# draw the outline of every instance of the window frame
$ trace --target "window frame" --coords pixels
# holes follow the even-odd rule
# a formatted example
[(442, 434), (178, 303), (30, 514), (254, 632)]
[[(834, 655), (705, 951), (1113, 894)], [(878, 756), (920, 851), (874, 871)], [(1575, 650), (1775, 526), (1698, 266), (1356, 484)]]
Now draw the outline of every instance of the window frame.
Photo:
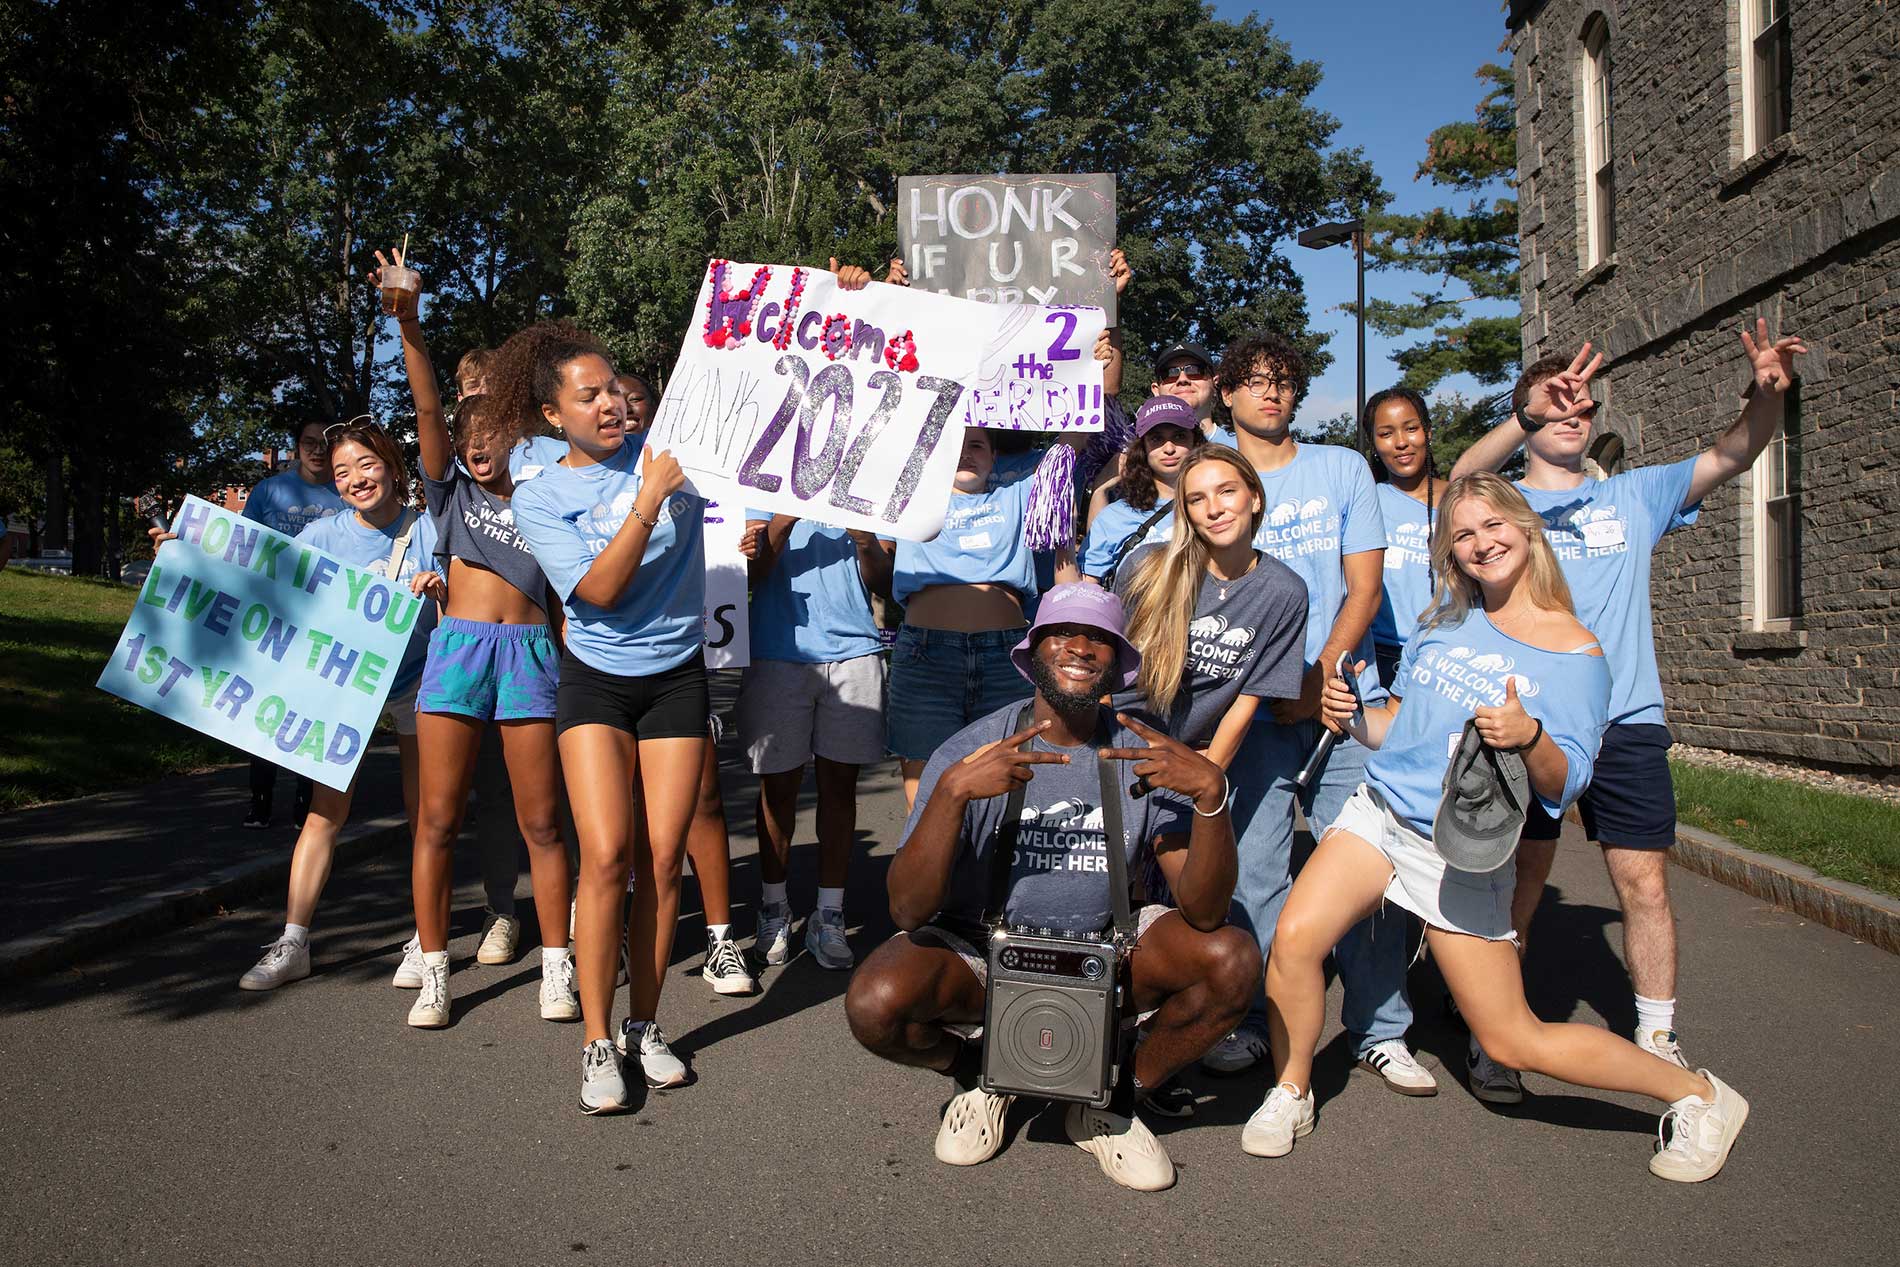
[(1613, 126), (1614, 92), (1609, 23), (1600, 11), (1586, 19), (1581, 38), (1582, 143), (1580, 150), (1584, 210), (1583, 255), (1586, 272), (1615, 254), (1615, 200)]
[(1788, 390), (1782, 423), (1750, 469), (1751, 565), (1750, 625), (1754, 630), (1768, 632), (1791, 630), (1802, 617), (1800, 520), (1801, 512), (1799, 381)]
[[(1739, 59), (1741, 78), (1742, 128), (1742, 159), (1749, 158), (1792, 129), (1792, 52), (1790, 0), (1739, 0)], [(1772, 67), (1772, 79), (1764, 80), (1764, 67)]]

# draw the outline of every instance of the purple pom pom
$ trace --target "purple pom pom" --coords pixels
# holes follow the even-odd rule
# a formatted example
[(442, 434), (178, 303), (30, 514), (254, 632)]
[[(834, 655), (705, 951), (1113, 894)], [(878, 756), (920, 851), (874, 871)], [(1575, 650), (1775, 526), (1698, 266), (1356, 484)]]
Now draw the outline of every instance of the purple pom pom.
[(1025, 541), (1033, 551), (1046, 551), (1074, 545), (1074, 450), (1066, 444), (1056, 443), (1050, 446), (1033, 475), (1025, 518)]
[(1108, 397), (1105, 402), (1103, 430), (1091, 437), (1077, 466), (1076, 479), (1084, 486), (1092, 486), (1096, 475), (1106, 463), (1126, 449), (1133, 436), (1133, 422), (1114, 397)]

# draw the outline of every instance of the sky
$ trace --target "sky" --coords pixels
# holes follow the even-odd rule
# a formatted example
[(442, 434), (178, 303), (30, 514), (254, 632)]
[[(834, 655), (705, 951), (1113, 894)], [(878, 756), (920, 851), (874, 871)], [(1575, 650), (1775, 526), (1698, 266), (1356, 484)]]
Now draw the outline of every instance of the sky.
[[(1485, 62), (1509, 63), (1499, 47), (1507, 34), (1500, 0), (1360, 0), (1348, 9), (1312, 4), (1215, 2), (1217, 16), (1234, 21), (1251, 14), (1268, 23), (1300, 59), (1321, 62), (1324, 76), (1308, 103), (1336, 118), (1335, 147), (1360, 147), (1394, 198), (1390, 210), (1404, 212), (1460, 202), (1466, 196), (1413, 178), (1430, 132), (1443, 123), (1471, 118), (1483, 90), (1473, 74)], [(1355, 299), (1355, 268), (1348, 245), (1313, 251), (1289, 242), (1285, 252), (1304, 281), (1312, 324), (1334, 335), (1328, 346), (1335, 362), (1311, 387), (1299, 420), (1310, 425), (1355, 409), (1354, 319), (1336, 307)], [(1389, 341), (1367, 330), (1367, 392), (1373, 393), (1398, 380), (1391, 353), (1419, 339), (1419, 334)], [(1406, 298), (1413, 289), (1433, 289), (1433, 282), (1393, 272), (1368, 272), (1368, 297)], [(1473, 391), (1476, 385), (1467, 375), (1447, 379), (1440, 389)]]

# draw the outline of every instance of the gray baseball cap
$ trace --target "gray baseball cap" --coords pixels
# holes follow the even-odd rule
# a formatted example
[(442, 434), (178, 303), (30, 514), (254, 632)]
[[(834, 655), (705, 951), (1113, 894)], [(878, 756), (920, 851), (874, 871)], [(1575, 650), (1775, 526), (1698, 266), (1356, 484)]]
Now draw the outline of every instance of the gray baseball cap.
[(1514, 855), (1532, 796), (1528, 771), (1520, 753), (1489, 748), (1478, 733), (1475, 718), (1467, 721), (1443, 780), (1443, 794), (1433, 822), (1433, 843), (1448, 865), (1461, 871), (1481, 874), (1496, 871)]

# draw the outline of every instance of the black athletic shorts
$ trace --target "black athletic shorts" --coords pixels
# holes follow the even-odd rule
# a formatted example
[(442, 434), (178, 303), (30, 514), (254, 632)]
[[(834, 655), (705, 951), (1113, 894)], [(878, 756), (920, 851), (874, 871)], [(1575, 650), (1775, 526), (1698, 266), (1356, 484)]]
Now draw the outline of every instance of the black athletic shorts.
[[(1676, 804), (1666, 755), (1673, 741), (1666, 726), (1654, 724), (1612, 724), (1605, 732), (1590, 784), (1577, 802), (1587, 838), (1595, 843), (1634, 849), (1667, 849), (1676, 842)], [(1555, 840), (1561, 826), (1534, 802), (1529, 810), (1523, 836), (1535, 840)]]
[(702, 656), (697, 652), (679, 665), (650, 676), (629, 677), (607, 673), (591, 667), (564, 648), (561, 658), (556, 710), (556, 735), (578, 725), (607, 725), (645, 740), (672, 738), (702, 738), (707, 735), (710, 706), (707, 676)]

